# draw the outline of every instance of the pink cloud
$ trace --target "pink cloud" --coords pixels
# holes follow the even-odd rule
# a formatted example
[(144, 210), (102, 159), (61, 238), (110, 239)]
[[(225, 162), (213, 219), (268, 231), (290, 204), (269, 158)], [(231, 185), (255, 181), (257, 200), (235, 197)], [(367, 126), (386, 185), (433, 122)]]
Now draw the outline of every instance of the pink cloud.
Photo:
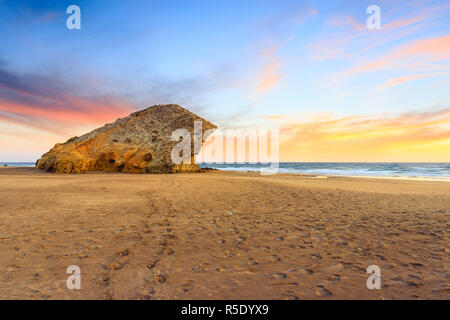
[(280, 70), (281, 66), (281, 61), (273, 61), (266, 65), (263, 69), (258, 80), (258, 84), (254, 94), (260, 95), (264, 94), (271, 90), (276, 86), (283, 76)]
[(413, 80), (417, 80), (430, 77), (439, 76), (445, 75), (447, 73), (428, 73), (426, 74), (419, 74), (409, 75), (392, 78), (383, 83), (377, 87), (374, 91), (377, 92), (383, 91), (389, 88), (408, 82)]
[(450, 35), (448, 35), (436, 38), (416, 40), (398, 47), (381, 57), (371, 62), (359, 65), (338, 74), (338, 77), (342, 77), (351, 76), (363, 73), (391, 69), (409, 69), (412, 67), (422, 67), (429, 63), (450, 59)]
[(366, 25), (357, 21), (352, 15), (344, 15), (346, 16), (334, 17), (324, 22), (328, 25), (335, 27), (341, 27), (339, 28), (345, 27), (349, 27), (353, 30), (358, 31), (364, 30), (366, 27)]
[(118, 118), (129, 114), (132, 109), (131, 105), (125, 101), (117, 99), (110, 104), (106, 102), (101, 102), (73, 96), (65, 95), (64, 102), (72, 106), (70, 109), (61, 107), (58, 102), (50, 108), (46, 108), (46, 106), (38, 107), (35, 105), (30, 105), (4, 100), (0, 100), (0, 112), (4, 113), (0, 120), (50, 132), (62, 134), (72, 131), (76, 127), (101, 125), (106, 122), (110, 122)]

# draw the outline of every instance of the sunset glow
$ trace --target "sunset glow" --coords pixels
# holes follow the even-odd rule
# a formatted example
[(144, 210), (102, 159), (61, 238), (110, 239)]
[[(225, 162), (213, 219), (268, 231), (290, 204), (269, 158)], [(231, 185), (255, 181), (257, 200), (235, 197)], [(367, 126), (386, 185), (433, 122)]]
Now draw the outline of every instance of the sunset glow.
[[(366, 25), (368, 4), (363, 1), (356, 5), (345, 2), (331, 7), (319, 1), (302, 2), (250, 1), (246, 5), (236, 1), (223, 4), (196, 1), (173, 7), (162, 4), (143, 4), (148, 10), (130, 10), (124, 3), (114, 2), (106, 10), (100, 3), (84, 4), (82, 29), (69, 31), (65, 25), (67, 0), (45, 6), (32, 1), (20, 6), (12, 1), (0, 1), (0, 26), (3, 31), (0, 60), (0, 161), (34, 161), (53, 145), (154, 104), (177, 103), (218, 124), (220, 129), (235, 128), (280, 128), (280, 161), (450, 161), (450, 95), (450, 5), (444, 1), (421, 1), (381, 2), (382, 24), (380, 30), (369, 30)], [(134, 23), (119, 24), (127, 16)], [(188, 28), (180, 21), (192, 21)], [(183, 19), (167, 19), (181, 15)]]

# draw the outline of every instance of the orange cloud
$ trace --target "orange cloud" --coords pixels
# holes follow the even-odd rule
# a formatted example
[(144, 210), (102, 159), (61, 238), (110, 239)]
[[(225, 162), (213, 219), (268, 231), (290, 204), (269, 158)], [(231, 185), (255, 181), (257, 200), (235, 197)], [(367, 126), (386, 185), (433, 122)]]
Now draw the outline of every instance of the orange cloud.
[(427, 63), (450, 59), (450, 35), (447, 35), (437, 38), (417, 40), (400, 46), (385, 55), (374, 61), (357, 66), (338, 74), (338, 77), (343, 77), (355, 75), (362, 73), (379, 71), (389, 69), (401, 69), (422, 68), (424, 62)]
[[(254, 97), (260, 96), (266, 94), (270, 91), (275, 88), (278, 83), (282, 80), (283, 76), (281, 69), (283, 65), (284, 60), (277, 52), (290, 41), (295, 38), (295, 34), (292, 34), (285, 40), (266, 46), (261, 49), (259, 54), (262, 61), (263, 66), (260, 73), (256, 79), (256, 88), (253, 90), (252, 95)], [(266, 39), (265, 41), (270, 41)]]
[(128, 114), (134, 109), (130, 103), (112, 94), (101, 94), (98, 90), (94, 93), (77, 92), (72, 85), (54, 76), (35, 74), (23, 74), (0, 65), (0, 120), (3, 126), (9, 126), (11, 131), (16, 133), (25, 132), (29, 129), (35, 130), (34, 135), (56, 134), (62, 137), (75, 133), (79, 134), (86, 130)]
[(398, 19), (390, 22), (384, 25), (383, 26), (384, 29), (391, 30), (408, 26), (418, 23), (426, 19), (428, 15), (423, 14), (421, 15), (409, 18), (402, 19)]
[(282, 128), (281, 135), (280, 154), (282, 161), (419, 161), (437, 161), (446, 162), (450, 161), (450, 108), (438, 111), (418, 113), (409, 113), (393, 117), (380, 117), (376, 118), (359, 116), (336, 118), (329, 115), (324, 115), (307, 121), (292, 123)]
[(270, 120), (280, 120), (285, 119), (288, 117), (284, 115), (268, 115), (263, 117)]
[[(447, 10), (450, 8), (450, 4), (437, 5), (437, 6), (421, 8), (419, 12), (413, 12), (395, 20), (388, 21), (387, 23), (384, 23), (384, 19), (382, 17), (382, 31), (392, 31), (397, 29), (411, 26), (427, 20), (436, 19), (445, 15)], [(344, 16), (336, 16), (326, 21), (326, 24), (336, 27), (349, 27), (354, 31), (360, 31), (369, 32), (366, 26), (366, 20), (358, 21), (351, 15), (346, 15)], [(384, 17), (384, 14), (381, 15)]]
[(260, 95), (264, 94), (273, 89), (278, 83), (282, 78), (282, 74), (280, 70), (281, 66), (281, 61), (273, 61), (264, 67), (261, 74), (259, 78), (257, 87), (254, 94)]
[(413, 16), (411, 15), (408, 17), (404, 17), (384, 24), (382, 28), (386, 31), (391, 31), (396, 29), (405, 27), (419, 23), (428, 20), (432, 19), (436, 19), (446, 14), (446, 10), (450, 9), (450, 4), (437, 5), (439, 6), (422, 8), (419, 13)]
[(450, 4), (443, 4), (434, 6), (427, 5), (417, 6), (419, 10), (407, 13), (401, 17), (393, 20), (389, 18), (389, 11), (393, 11), (393, 13), (404, 12), (406, 8), (392, 8), (386, 11), (382, 9), (382, 24), (381, 29), (374, 32), (370, 30), (365, 26), (368, 15), (358, 20), (351, 15), (341, 16), (337, 15), (327, 20), (324, 24), (334, 29), (330, 32), (328, 29), (325, 35), (310, 45), (310, 53), (308, 58), (312, 61), (340, 58), (348, 58), (354, 56), (354, 50), (355, 46), (360, 48), (360, 56), (362, 51), (365, 52), (402, 39), (417, 34), (418, 30), (437, 25), (438, 21), (447, 14), (450, 8)]
[(123, 101), (117, 101), (112, 105), (80, 98), (67, 96), (65, 101), (78, 108), (70, 109), (58, 108), (54, 109), (44, 108), (8, 101), (0, 100), (0, 112), (2, 112), (4, 121), (10, 122), (44, 130), (50, 132), (61, 133), (74, 130), (74, 127), (98, 125), (111, 121), (128, 114), (131, 109), (130, 105)]
[[(352, 31), (363, 32), (370, 32), (367, 28), (366, 24), (366, 20), (360, 22), (355, 19), (352, 15), (348, 15), (340, 17), (335, 17), (326, 21), (326, 24), (334, 27), (338, 27), (342, 28), (345, 27), (349, 27)], [(391, 31), (400, 28), (409, 26), (423, 21), (430, 17), (430, 13), (422, 13), (419, 15), (407, 18), (402, 18), (383, 24), (382, 25), (382, 31)]]
[(392, 78), (375, 88), (374, 92), (378, 92), (383, 91), (387, 89), (401, 84), (409, 81), (421, 79), (425, 78), (430, 77), (445, 75), (447, 73), (429, 73), (427, 74), (419, 74), (402, 76), (394, 78)]
[[(109, 102), (104, 102), (66, 95), (64, 95), (64, 99), (57, 102), (53, 100), (54, 104), (39, 106), (10, 101), (0, 98), (0, 158), (4, 161), (15, 161), (19, 160), (26, 161), (37, 158), (57, 142), (63, 142), (73, 136), (85, 133), (107, 122), (111, 122), (118, 118), (129, 114), (131, 109), (130, 104), (119, 99)], [(70, 106), (70, 108), (62, 106), (63, 102)]]

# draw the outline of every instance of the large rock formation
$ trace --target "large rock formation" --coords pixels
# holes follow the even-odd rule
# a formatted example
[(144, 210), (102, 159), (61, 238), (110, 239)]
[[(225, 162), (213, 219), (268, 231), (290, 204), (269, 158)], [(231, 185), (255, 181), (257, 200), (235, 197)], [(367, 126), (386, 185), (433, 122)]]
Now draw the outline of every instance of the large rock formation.
[(194, 138), (194, 121), (202, 121), (202, 135), (208, 130), (217, 128), (214, 125), (177, 105), (157, 105), (134, 113), (81, 136), (72, 138), (66, 142), (57, 144), (37, 161), (36, 167), (50, 172), (61, 173), (83, 173), (89, 171), (99, 171), (137, 173), (162, 173), (195, 172), (200, 170), (194, 159), (194, 145), (193, 141), (190, 155), (192, 164), (174, 164), (171, 158), (172, 148), (180, 142), (170, 140), (174, 129), (187, 129)]

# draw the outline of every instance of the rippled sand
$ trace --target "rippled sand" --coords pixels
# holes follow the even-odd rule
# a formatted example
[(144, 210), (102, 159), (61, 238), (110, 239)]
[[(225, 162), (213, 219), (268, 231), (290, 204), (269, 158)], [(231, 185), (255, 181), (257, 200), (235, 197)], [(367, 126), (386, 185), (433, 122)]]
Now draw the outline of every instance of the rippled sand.
[[(288, 175), (264, 176), (252, 173), (215, 172), (200, 174), (160, 175), (91, 174), (79, 175), (56, 175), (39, 172), (31, 168), (1, 168), (0, 173), (0, 299), (306, 299), (385, 299), (450, 298), (450, 227), (450, 183), (421, 181), (332, 177), (317, 179), (312, 176)], [(77, 264), (81, 270), (81, 290), (69, 290), (66, 286), (66, 267)], [(381, 270), (382, 289), (368, 290), (366, 268), (377, 264)]]

